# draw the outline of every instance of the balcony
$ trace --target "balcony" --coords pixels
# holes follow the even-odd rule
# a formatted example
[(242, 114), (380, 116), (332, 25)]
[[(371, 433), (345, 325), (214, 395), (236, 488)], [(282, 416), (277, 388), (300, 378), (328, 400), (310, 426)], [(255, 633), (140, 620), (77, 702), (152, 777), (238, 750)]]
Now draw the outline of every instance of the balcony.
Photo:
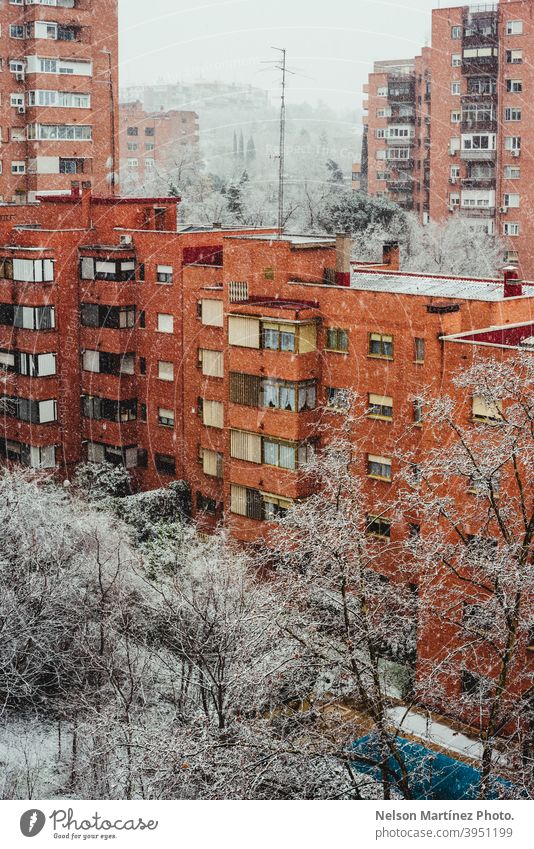
[(411, 147), (415, 145), (415, 138), (413, 137), (408, 138), (404, 137), (385, 137), (386, 144), (394, 146)]
[(480, 56), (478, 57), (473, 57), (463, 58), (461, 67), (463, 75), (474, 75), (482, 73), (487, 74), (492, 73), (497, 74), (498, 70), (498, 56)]
[(495, 217), (495, 207), (460, 207), (459, 211), (462, 217), (484, 218), (490, 219)]
[(394, 89), (388, 91), (388, 102), (392, 104), (399, 103), (415, 103), (415, 88), (411, 88), (404, 90)]
[(496, 90), (492, 91), (469, 91), (461, 96), (461, 103), (464, 104), (475, 103), (482, 99), (485, 105), (493, 104), (497, 104), (498, 98)]
[(461, 184), (463, 188), (468, 189), (494, 189), (496, 185), (496, 181), (495, 177), (489, 178), (481, 178), (470, 177), (461, 179)]
[(414, 115), (401, 115), (398, 114), (387, 117), (387, 124), (396, 124), (400, 125), (407, 124), (415, 124), (416, 119)]
[(484, 131), (497, 132), (497, 118), (491, 119), (476, 119), (462, 120), (460, 127), (462, 133), (466, 133)]
[(414, 166), (415, 160), (413, 159), (392, 159), (387, 159), (388, 167), (392, 169), (405, 171), (406, 170), (412, 170)]
[(474, 150), (460, 150), (460, 158), (466, 161), (494, 161), (496, 158), (496, 150), (482, 149), (478, 149)]
[(412, 193), (414, 189), (414, 182), (411, 180), (387, 180), (386, 183), (388, 190), (392, 192), (401, 192)]

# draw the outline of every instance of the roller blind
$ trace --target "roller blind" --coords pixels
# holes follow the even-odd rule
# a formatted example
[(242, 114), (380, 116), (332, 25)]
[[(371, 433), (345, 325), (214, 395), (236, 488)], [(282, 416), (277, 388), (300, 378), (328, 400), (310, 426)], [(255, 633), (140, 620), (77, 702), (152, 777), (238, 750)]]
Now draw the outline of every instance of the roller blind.
[(231, 487), (231, 512), (239, 515), (246, 516), (247, 514), (247, 497), (246, 495), (247, 491), (245, 487), (232, 484)]
[(299, 331), (299, 353), (305, 353), (315, 351), (317, 347), (317, 324), (301, 325)]
[(236, 459), (239, 459), (254, 463), (261, 464), (262, 460), (262, 454), (261, 435), (245, 431), (231, 430), (231, 456)]
[(224, 322), (223, 311), (223, 301), (211, 299), (203, 299), (201, 302), (201, 320), (204, 325), (222, 327)]
[(242, 373), (230, 373), (230, 402), (250, 406), (259, 407), (260, 397), (261, 377)]
[(389, 396), (385, 396), (369, 393), (369, 401), (370, 405), (374, 405), (388, 407), (393, 407), (393, 398)]
[(202, 364), (202, 373), (206, 376), (223, 378), (224, 374), (224, 357), (223, 352), (204, 349), (201, 350)]
[(222, 477), (222, 456), (217, 452), (203, 448), (202, 454), (203, 468), (204, 474), (216, 477)]
[(260, 345), (260, 324), (259, 319), (237, 316), (230, 316), (229, 321), (229, 343), (232, 345), (259, 349)]
[(203, 425), (210, 426), (217, 428), (222, 429), (224, 425), (224, 408), (222, 402), (203, 400)]
[(473, 396), (473, 407), (472, 409), (473, 417), (484, 419), (502, 419), (502, 401), (498, 400), (493, 402), (488, 402), (480, 396)]

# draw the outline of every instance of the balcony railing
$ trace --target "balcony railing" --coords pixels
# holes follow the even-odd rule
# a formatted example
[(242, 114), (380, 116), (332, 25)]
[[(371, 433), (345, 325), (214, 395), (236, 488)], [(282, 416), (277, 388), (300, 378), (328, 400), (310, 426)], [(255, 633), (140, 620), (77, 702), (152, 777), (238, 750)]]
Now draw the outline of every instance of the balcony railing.
[(388, 190), (392, 192), (403, 192), (412, 193), (414, 189), (414, 182), (411, 180), (386, 180)]
[(485, 208), (477, 207), (461, 207), (459, 211), (462, 217), (489, 218), (493, 218), (495, 215), (495, 207), (483, 207)]
[(496, 150), (461, 150), (460, 153), (461, 159), (468, 161), (491, 161), (495, 160), (496, 156)]
[(414, 115), (392, 115), (387, 118), (387, 124), (396, 124), (400, 125), (407, 124), (415, 124), (416, 119)]
[(494, 189), (496, 185), (496, 181), (495, 177), (491, 178), (462, 178), (461, 183), (462, 187), (468, 189), (468, 188), (477, 189)]
[(476, 119), (462, 120), (461, 125), (461, 132), (465, 133), (481, 131), (488, 131), (495, 132), (497, 129), (497, 118), (491, 119)]
[(415, 145), (415, 138), (413, 137), (408, 138), (404, 137), (386, 137), (385, 140), (387, 144), (397, 146), (410, 147)]
[(471, 57), (462, 59), (462, 73), (468, 75), (483, 73), (497, 73), (498, 69), (498, 56), (482, 56), (480, 57)]

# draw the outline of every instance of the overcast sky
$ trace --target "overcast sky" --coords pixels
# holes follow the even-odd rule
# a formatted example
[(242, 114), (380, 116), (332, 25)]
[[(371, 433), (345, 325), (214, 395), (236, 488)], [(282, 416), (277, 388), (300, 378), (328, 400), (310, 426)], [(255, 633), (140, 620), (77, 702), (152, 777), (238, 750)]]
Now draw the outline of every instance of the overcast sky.
[[(164, 81), (221, 80), (241, 83), (245, 82), (272, 90), (276, 81), (275, 73), (261, 62), (272, 59), (271, 46), (287, 47), (288, 65), (300, 74), (290, 79), (290, 98), (294, 100), (326, 101), (336, 107), (360, 107), (361, 89), (374, 59), (410, 57), (417, 53), (430, 37), (430, 10), (439, 5), (438, 0), (411, 0), (392, 2), (384, 0), (149, 0), (119, 0), (121, 35), (121, 86)], [(464, 5), (451, 0), (441, 5)]]

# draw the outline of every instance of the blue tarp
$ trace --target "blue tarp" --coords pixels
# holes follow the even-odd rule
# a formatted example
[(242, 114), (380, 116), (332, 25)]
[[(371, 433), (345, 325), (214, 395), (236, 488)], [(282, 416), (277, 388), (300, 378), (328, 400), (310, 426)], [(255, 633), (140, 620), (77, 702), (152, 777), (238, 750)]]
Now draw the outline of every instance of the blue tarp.
[[(411, 796), (414, 800), (476, 800), (479, 795), (481, 774), (477, 769), (453, 758), (400, 737), (396, 737), (396, 748), (402, 758), (409, 777)], [(358, 759), (353, 762), (353, 768), (360, 773), (370, 775), (378, 781), (382, 780), (381, 768), (375, 764), (382, 761), (378, 739), (373, 735), (368, 735), (353, 743), (353, 751), (372, 763), (365, 763)], [(494, 778), (492, 782), (492, 789), (487, 798), (496, 799), (510, 796), (514, 788), (512, 784), (504, 779)], [(401, 768), (393, 756), (389, 756), (386, 761), (392, 783), (398, 782), (401, 777)]]

